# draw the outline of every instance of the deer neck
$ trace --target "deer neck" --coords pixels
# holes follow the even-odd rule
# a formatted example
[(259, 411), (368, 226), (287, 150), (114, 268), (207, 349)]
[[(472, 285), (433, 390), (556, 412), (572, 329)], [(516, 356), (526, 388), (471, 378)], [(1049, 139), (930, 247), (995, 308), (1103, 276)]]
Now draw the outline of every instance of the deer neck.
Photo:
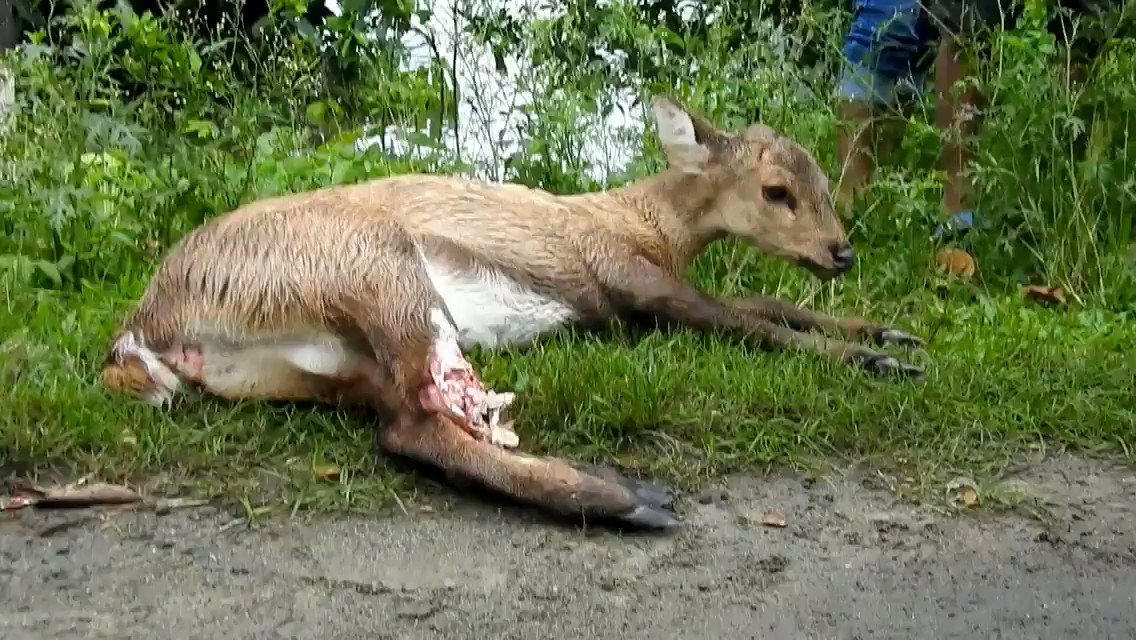
[(713, 177), (706, 175), (688, 175), (675, 170), (668, 170), (608, 192), (622, 204), (636, 212), (645, 223), (656, 231), (665, 245), (664, 249), (669, 255), (664, 257), (676, 271), (681, 272), (709, 244), (721, 235), (719, 231), (706, 225), (717, 191)]

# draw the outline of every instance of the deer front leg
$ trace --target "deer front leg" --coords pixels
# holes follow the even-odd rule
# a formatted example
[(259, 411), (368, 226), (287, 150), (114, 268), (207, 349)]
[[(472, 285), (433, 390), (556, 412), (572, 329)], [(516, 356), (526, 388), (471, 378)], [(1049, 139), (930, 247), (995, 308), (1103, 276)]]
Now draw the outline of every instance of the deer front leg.
[(746, 297), (726, 298), (722, 302), (737, 311), (749, 314), (798, 331), (817, 331), (830, 336), (870, 343), (880, 346), (893, 345), (912, 348), (923, 347), (925, 343), (918, 337), (898, 329), (883, 326), (859, 317), (838, 317), (802, 308), (790, 302), (767, 296), (755, 295)]
[(875, 375), (895, 375), (917, 379), (923, 376), (923, 369), (861, 345), (846, 342), (815, 334), (805, 333), (773, 323), (759, 314), (736, 308), (704, 293), (689, 283), (675, 277), (640, 256), (634, 256), (603, 271), (602, 276), (615, 304), (703, 331), (729, 331), (764, 348), (805, 350), (824, 354), (844, 363), (856, 365)]

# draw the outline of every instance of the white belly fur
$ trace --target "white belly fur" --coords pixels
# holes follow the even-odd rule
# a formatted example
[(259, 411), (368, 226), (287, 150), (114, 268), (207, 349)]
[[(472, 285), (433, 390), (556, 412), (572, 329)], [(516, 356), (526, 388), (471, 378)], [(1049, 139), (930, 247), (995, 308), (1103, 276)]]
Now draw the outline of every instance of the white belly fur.
[(454, 269), (423, 256), (423, 265), (434, 288), (444, 301), (457, 325), (459, 346), (466, 350), (478, 343), (486, 348), (527, 343), (539, 336), (576, 320), (577, 314), (571, 306), (536, 293), (497, 271), (486, 269), (470, 272)]
[(339, 337), (329, 333), (314, 332), (307, 334), (258, 344), (236, 347), (222, 346), (203, 340), (205, 366), (203, 374), (207, 386), (215, 391), (239, 395), (275, 395), (273, 389), (287, 386), (298, 371), (329, 377), (350, 372), (354, 368), (358, 358)]
[(239, 365), (241, 360), (247, 361), (247, 367), (291, 366), (316, 375), (333, 376), (349, 367), (358, 357), (341, 337), (323, 328), (313, 328), (297, 331), (289, 335), (256, 338), (244, 343), (233, 344), (219, 339), (229, 333), (225, 328), (209, 323), (197, 323), (191, 326), (188, 333), (196, 338), (211, 359), (229, 366)]

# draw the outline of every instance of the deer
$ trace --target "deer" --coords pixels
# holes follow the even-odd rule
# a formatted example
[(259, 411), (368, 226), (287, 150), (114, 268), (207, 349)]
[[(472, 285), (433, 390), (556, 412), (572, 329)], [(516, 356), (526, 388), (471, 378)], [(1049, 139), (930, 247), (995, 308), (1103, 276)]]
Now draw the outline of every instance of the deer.
[(559, 195), (518, 184), (488, 182), (458, 175), (403, 174), (252, 201), (204, 222), (172, 244), (128, 318), (115, 330), (100, 374), (103, 386), (163, 410), (191, 388), (224, 400), (302, 401), (337, 407), (360, 406), (375, 415), (377, 450), (445, 471), (446, 476), (550, 513), (662, 530), (680, 526), (675, 488), (649, 480), (636, 479), (610, 466), (523, 453), (508, 411), (515, 394), (486, 388), (463, 351), (530, 345), (564, 327), (604, 331), (620, 320), (629, 325), (722, 333), (764, 350), (810, 351), (876, 375), (920, 381), (924, 370), (877, 349), (885, 346), (922, 347), (922, 338), (860, 318), (825, 315), (767, 295), (716, 299), (685, 279), (685, 268), (711, 243), (732, 236), (828, 282), (849, 272), (857, 259), (834, 208), (826, 174), (803, 146), (759, 121), (740, 132), (721, 130), (671, 96), (655, 96), (649, 107), (667, 167), (646, 177), (603, 191)]

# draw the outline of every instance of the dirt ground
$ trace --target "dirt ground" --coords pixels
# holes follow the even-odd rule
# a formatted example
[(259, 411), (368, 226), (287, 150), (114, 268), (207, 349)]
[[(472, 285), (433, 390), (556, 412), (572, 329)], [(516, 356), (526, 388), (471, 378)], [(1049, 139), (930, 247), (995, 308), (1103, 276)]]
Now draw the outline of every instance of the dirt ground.
[[(133, 638), (578, 638), (1082, 638), (1136, 638), (1136, 478), (1130, 468), (1065, 456), (1034, 468), (1008, 483), (1041, 498), (1051, 520), (992, 513), (953, 515), (900, 503), (868, 475), (848, 474), (809, 479), (784, 473), (760, 479), (734, 477), (721, 488), (680, 502), (687, 526), (675, 534), (634, 534), (601, 528), (567, 526), (526, 510), (480, 500), (458, 499), (425, 512), (415, 507), (388, 517), (295, 518), (248, 528), (231, 514), (206, 508), (157, 515), (139, 512), (104, 515), (26, 510), (0, 515), (0, 636), (8, 639)], [(767, 527), (755, 522), (769, 509), (785, 514), (785, 528)]]

